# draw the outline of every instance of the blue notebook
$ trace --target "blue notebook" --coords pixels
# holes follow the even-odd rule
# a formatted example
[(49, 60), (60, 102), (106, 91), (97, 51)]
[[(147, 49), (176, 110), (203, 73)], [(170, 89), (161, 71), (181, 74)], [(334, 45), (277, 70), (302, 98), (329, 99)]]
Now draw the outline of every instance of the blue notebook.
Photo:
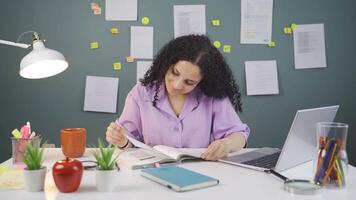
[(175, 166), (164, 166), (157, 168), (148, 168), (141, 170), (141, 175), (147, 178), (165, 186), (176, 191), (180, 192), (192, 190), (206, 187), (216, 185), (219, 183), (219, 180), (184, 168)]

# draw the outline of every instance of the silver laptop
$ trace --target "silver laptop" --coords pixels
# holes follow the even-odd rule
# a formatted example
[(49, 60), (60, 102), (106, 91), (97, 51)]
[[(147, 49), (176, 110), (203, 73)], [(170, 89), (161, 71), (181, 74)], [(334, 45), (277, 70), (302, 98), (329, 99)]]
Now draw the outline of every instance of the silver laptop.
[(302, 110), (298, 110), (295, 116), (287, 137), (282, 149), (266, 147), (240, 154), (235, 155), (219, 160), (219, 161), (244, 167), (264, 171), (264, 170), (273, 169), (276, 171), (282, 171), (308, 161), (312, 160), (315, 155), (316, 145), (316, 122), (329, 122), (333, 121), (339, 107), (338, 104), (334, 106), (322, 107)]

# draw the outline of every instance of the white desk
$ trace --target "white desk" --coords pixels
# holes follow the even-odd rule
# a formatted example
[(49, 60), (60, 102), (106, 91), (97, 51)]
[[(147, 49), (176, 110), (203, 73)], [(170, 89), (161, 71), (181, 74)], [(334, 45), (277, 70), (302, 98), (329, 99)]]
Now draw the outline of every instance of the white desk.
[[(122, 170), (117, 174), (117, 185), (116, 192), (106, 193), (96, 191), (94, 171), (84, 171), (82, 180), (78, 191), (71, 193), (60, 193), (56, 187), (53, 180), (51, 171), (47, 173), (44, 192), (28, 192), (24, 190), (0, 190), (0, 198), (8, 200), (23, 199), (39, 200), (44, 199), (50, 200), (57, 199), (79, 199), (92, 200), (105, 199), (126, 200), (130, 199), (137, 200), (161, 199), (168, 200), (174, 199), (205, 200), (221, 200), (226, 199), (241, 200), (245, 199), (268, 200), (284, 200), (289, 199), (316, 200), (320, 199), (341, 200), (347, 199), (352, 200), (356, 199), (356, 168), (349, 165), (348, 174), (348, 183), (346, 188), (339, 190), (323, 189), (320, 194), (314, 195), (295, 195), (288, 193), (283, 190), (283, 184), (281, 180), (272, 175), (266, 174), (262, 172), (255, 171), (217, 162), (194, 162), (181, 164), (181, 166), (219, 179), (221, 183), (217, 186), (183, 193), (178, 193), (144, 178), (140, 176), (140, 171)], [(290, 178), (306, 178), (311, 177), (312, 167), (310, 162), (281, 173)], [(63, 156), (60, 149), (46, 149), (45, 165), (52, 167), (54, 162), (63, 158)], [(11, 165), (11, 158), (3, 163)], [(85, 155), (89, 155), (87, 151)], [(305, 174), (307, 172), (311, 173)]]

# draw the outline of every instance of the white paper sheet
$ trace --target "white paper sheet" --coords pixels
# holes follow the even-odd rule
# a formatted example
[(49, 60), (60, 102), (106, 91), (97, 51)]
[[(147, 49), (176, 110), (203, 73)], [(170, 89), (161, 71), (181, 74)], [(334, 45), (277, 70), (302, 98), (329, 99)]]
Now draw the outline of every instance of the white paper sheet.
[(136, 59), (140, 59), (138, 58), (145, 59), (152, 59), (153, 57), (153, 27), (147, 26), (131, 26), (131, 33), (130, 52), (130, 56), (134, 57)]
[(147, 71), (151, 65), (152, 63), (152, 61), (137, 61), (137, 84), (139, 81), (139, 79), (144, 78), (144, 76)]
[(324, 24), (308, 24), (306, 25), (297, 25), (297, 29), (293, 31), (294, 39), (294, 53), (295, 67), (296, 69), (315, 68), (320, 68), (327, 67), (326, 60), (325, 49), (324, 28)]
[(105, 20), (110, 21), (136, 21), (137, 19), (137, 0), (106, 0), (105, 5)]
[(241, 0), (241, 24), (240, 31), (241, 29), (240, 38), (240, 42), (243, 44), (267, 44), (272, 38), (272, 27), (273, 5), (273, 0)]
[(269, 60), (265, 61), (246, 61), (245, 64), (246, 81), (247, 91), (247, 95), (260, 95), (279, 94), (278, 78), (277, 71), (277, 65), (275, 60)]
[(183, 35), (194, 34), (206, 34), (206, 16), (205, 5), (174, 5), (174, 38), (176, 38)]
[(117, 101), (119, 78), (108, 77), (92, 76), (86, 76), (85, 94), (84, 107), (84, 111), (90, 111), (101, 112), (116, 113)]

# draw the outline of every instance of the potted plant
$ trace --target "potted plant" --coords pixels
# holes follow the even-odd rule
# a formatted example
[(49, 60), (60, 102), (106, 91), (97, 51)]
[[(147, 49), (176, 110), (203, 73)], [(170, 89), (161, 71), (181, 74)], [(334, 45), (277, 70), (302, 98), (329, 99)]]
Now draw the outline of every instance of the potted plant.
[(97, 163), (97, 167), (95, 171), (96, 183), (97, 189), (100, 191), (105, 192), (109, 192), (114, 190), (115, 188), (116, 177), (117, 171), (117, 167), (116, 162), (118, 155), (115, 156), (115, 153), (116, 147), (111, 144), (104, 146), (103, 142), (99, 138), (98, 140), (98, 145), (92, 152), (95, 159)]
[(44, 186), (46, 173), (47, 171), (47, 167), (42, 165), (43, 163), (43, 154), (44, 150), (41, 146), (41, 139), (37, 139), (39, 140), (27, 143), (25, 147), (25, 152), (23, 157), (23, 161), (26, 166), (24, 170), (24, 174), (25, 190), (33, 192), (40, 191), (44, 190)]

